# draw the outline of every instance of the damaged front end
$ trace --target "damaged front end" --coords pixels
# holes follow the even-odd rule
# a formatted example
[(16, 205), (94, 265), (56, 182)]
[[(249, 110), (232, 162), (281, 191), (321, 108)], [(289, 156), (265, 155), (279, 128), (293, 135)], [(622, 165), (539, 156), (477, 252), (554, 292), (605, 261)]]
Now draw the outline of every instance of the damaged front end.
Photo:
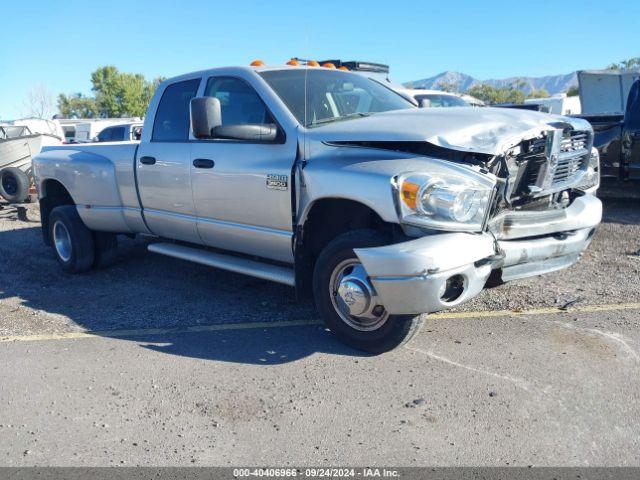
[(599, 171), (598, 153), (592, 148), (593, 136), (591, 130), (576, 130), (569, 126), (561, 128), (545, 131), (524, 140), (507, 150), (504, 154), (494, 157), (492, 163), (502, 187), (492, 217), (499, 217), (501, 213), (511, 211), (543, 211), (563, 209), (570, 205), (575, 198), (586, 193), (594, 193), (599, 185)]
[[(403, 243), (377, 248), (355, 250), (389, 313), (400, 314), (432, 312), (456, 306), (478, 294), (488, 282), (494, 284), (542, 274), (568, 267), (577, 261), (590, 242), (602, 216), (602, 204), (594, 195), (599, 183), (597, 152), (592, 149), (592, 133), (589, 129), (579, 130), (568, 124), (561, 124), (549, 129), (529, 132), (498, 155), (476, 155), (473, 162), (469, 162), (469, 153), (454, 153), (450, 155), (466, 155), (467, 161), (449, 158), (454, 163), (465, 163), (473, 197), (488, 205), (471, 221), (451, 222), (451, 227), (433, 220), (438, 210), (429, 208), (443, 202), (426, 200), (432, 180), (415, 180), (416, 174), (399, 175), (396, 186), (399, 216), (406, 221), (406, 232), (421, 226), (423, 234), (418, 238)], [(427, 207), (416, 208), (416, 217), (425, 218), (422, 224), (407, 214), (413, 204), (423, 201)], [(491, 194), (485, 193), (481, 176), (491, 179)], [(407, 200), (407, 192), (422, 181), (422, 186), (415, 187), (415, 196)]]

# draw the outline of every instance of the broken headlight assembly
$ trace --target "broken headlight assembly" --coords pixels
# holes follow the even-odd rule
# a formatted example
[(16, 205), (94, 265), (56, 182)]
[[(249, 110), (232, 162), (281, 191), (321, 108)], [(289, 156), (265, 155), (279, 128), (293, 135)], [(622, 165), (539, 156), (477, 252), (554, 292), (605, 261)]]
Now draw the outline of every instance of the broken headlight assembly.
[(420, 227), (452, 231), (479, 231), (483, 229), (494, 191), (495, 181), (487, 175), (472, 171), (467, 175), (456, 172), (450, 172), (440, 171), (433, 174), (417, 173), (410, 173), (399, 176), (397, 185), (398, 186), (400, 222)]

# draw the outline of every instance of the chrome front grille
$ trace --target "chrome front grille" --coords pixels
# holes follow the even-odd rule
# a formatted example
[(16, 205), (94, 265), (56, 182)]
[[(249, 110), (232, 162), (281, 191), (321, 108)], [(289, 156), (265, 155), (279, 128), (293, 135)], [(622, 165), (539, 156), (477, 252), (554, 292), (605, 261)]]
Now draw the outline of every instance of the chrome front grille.
[(553, 177), (551, 184), (553, 186), (571, 180), (581, 169), (583, 165), (586, 165), (587, 158), (583, 155), (579, 156), (568, 156), (562, 159), (559, 159)]
[(586, 132), (569, 130), (568, 132), (564, 132), (560, 143), (559, 152), (557, 155), (557, 161), (551, 182), (552, 187), (563, 184), (570, 183), (573, 179), (577, 180), (581, 172), (587, 169), (590, 153), (590, 134)]
[(589, 132), (579, 132), (571, 131), (567, 136), (563, 136), (563, 139), (561, 141), (561, 152), (574, 152), (588, 149), (589, 142), (590, 138)]
[(543, 196), (576, 186), (580, 181), (588, 165), (592, 140), (590, 132), (570, 130), (553, 130), (522, 144), (523, 153), (519, 155), (518, 160), (520, 172), (514, 192), (519, 196), (523, 195), (537, 197)]

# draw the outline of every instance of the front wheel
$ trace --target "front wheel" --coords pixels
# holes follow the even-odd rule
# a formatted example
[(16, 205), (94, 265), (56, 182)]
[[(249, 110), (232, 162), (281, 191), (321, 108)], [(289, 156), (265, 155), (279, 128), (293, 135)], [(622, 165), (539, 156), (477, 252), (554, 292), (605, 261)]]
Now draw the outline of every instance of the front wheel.
[(354, 248), (365, 248), (381, 246), (387, 243), (385, 238), (380, 232), (373, 230), (355, 230), (341, 235), (330, 242), (322, 251), (316, 263), (314, 271), (313, 288), (316, 306), (326, 325), (343, 342), (357, 349), (376, 354), (391, 350), (405, 343), (418, 331), (422, 321), (420, 316), (408, 315), (392, 315), (388, 313), (374, 289), (363, 266), (354, 252)]

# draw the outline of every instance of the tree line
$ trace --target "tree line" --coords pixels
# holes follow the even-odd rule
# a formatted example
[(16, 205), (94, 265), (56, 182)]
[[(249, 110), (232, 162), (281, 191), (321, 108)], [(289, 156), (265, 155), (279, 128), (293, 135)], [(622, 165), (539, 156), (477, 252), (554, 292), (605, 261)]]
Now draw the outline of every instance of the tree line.
[(162, 76), (152, 80), (148, 80), (141, 74), (137, 74), (120, 72), (115, 66), (103, 66), (94, 71), (91, 75), (92, 91), (94, 95), (83, 95), (82, 93), (60, 94), (57, 103), (60, 116), (64, 118), (99, 118), (140, 117), (144, 116), (150, 101), (157, 87), (163, 79)]

